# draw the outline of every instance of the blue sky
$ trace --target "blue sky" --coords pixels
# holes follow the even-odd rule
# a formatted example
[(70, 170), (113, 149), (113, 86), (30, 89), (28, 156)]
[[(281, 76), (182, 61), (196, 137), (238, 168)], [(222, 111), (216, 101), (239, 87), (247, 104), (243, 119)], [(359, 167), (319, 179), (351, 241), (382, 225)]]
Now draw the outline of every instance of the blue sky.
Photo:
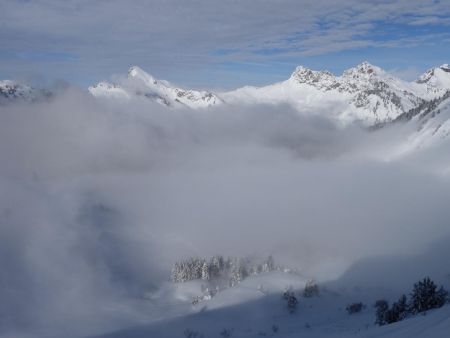
[(155, 76), (187, 87), (225, 89), (241, 86), (246, 84), (263, 85), (287, 78), (296, 66), (301, 64), (314, 69), (327, 69), (338, 74), (344, 70), (366, 60), (407, 79), (413, 79), (430, 67), (450, 62), (450, 1), (420, 0), (377, 1), (351, 0), (331, 1), (257, 0), (228, 1), (198, 0), (194, 1), (156, 0), (151, 1), (55, 0), (3, 0), (0, 5), (0, 78), (12, 78), (36, 83), (49, 84), (56, 80), (63, 80), (84, 86), (109, 78), (115, 74), (124, 74), (131, 65), (137, 65)]

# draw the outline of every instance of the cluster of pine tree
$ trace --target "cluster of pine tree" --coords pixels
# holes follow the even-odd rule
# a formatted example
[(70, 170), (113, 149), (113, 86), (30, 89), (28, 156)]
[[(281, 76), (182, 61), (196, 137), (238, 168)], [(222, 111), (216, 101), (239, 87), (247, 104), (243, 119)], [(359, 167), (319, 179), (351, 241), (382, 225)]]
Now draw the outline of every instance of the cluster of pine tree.
[(390, 308), (388, 302), (384, 300), (380, 300), (375, 303), (376, 311), (376, 324), (381, 325), (389, 324), (403, 320), (409, 315), (424, 312), (433, 309), (441, 307), (447, 302), (447, 297), (448, 293), (441, 285), (440, 289), (428, 276), (421, 281), (417, 282), (414, 286), (410, 296), (410, 301), (408, 302), (406, 295), (402, 295), (397, 302), (394, 302)]
[(225, 279), (229, 281), (229, 286), (233, 286), (239, 283), (249, 275), (272, 271), (276, 269), (272, 256), (270, 256), (265, 260), (258, 262), (248, 258), (225, 258), (221, 256), (215, 256), (209, 259), (201, 258), (190, 258), (176, 262), (173, 267), (171, 276), (171, 280), (176, 283), (199, 279), (207, 281), (214, 280)]

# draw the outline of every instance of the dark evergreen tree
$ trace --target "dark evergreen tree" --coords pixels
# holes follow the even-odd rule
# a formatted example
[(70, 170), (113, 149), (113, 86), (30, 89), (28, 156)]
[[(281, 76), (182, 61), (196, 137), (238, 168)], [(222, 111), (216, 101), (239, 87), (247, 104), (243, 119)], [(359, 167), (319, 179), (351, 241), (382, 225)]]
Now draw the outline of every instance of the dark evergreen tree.
[(397, 302), (393, 304), (393, 309), (395, 316), (396, 317), (398, 321), (400, 321), (406, 318), (408, 314), (409, 310), (409, 308), (406, 295), (402, 295)]
[(447, 299), (447, 292), (442, 286), (438, 289), (435, 283), (428, 277), (427, 277), (422, 280), (416, 283), (411, 294), (411, 301), (410, 308), (412, 313), (418, 313), (426, 311), (434, 308), (438, 308), (444, 305)]
[(405, 319), (408, 314), (409, 310), (408, 308), (407, 299), (405, 295), (402, 295), (397, 302), (393, 303), (392, 307), (385, 313), (385, 322), (388, 324), (394, 323), (402, 320)]
[(387, 301), (385, 300), (379, 300), (375, 303), (376, 313), (376, 318), (375, 323), (381, 326), (387, 324), (386, 317), (386, 315), (389, 309), (389, 305)]

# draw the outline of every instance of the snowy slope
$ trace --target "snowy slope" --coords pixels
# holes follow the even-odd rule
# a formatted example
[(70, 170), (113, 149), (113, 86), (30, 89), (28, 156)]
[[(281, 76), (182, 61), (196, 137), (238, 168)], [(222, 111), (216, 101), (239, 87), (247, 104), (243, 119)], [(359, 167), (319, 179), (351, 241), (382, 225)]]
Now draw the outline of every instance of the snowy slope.
[(426, 84), (427, 91), (432, 93), (439, 92), (439, 89), (446, 88), (450, 88), (450, 67), (447, 63), (440, 66), (429, 70), (420, 77), (415, 83), (422, 84)]
[(109, 97), (127, 99), (134, 97), (143, 97), (167, 106), (187, 106), (193, 108), (202, 108), (211, 106), (222, 102), (216, 95), (211, 92), (203, 91), (185, 90), (174, 86), (166, 81), (158, 80), (138, 67), (134, 66), (129, 69), (127, 78), (117, 83), (100, 82), (99, 84), (89, 87), (90, 93), (97, 97)]
[[(393, 324), (380, 327), (374, 324), (375, 311), (372, 305), (385, 291), (361, 288), (352, 290), (334, 289), (330, 286), (322, 289), (319, 297), (305, 298), (300, 295), (306, 280), (300, 276), (276, 272), (272, 272), (248, 278), (237, 286), (226, 290), (209, 300), (191, 307), (185, 314), (152, 323), (98, 336), (104, 338), (127, 338), (156, 337), (160, 338), (191, 337), (259, 337), (263, 336), (278, 337), (391, 337), (399, 338), (415, 336), (414, 333), (420, 333), (420, 337), (446, 337), (450, 326), (450, 306), (429, 312), (426, 316), (418, 316)], [(281, 295), (285, 288), (290, 286), (298, 290), (299, 303), (294, 313), (289, 312)], [(348, 303), (361, 301), (367, 306), (361, 313), (350, 315), (345, 310)], [(189, 296), (194, 286), (191, 284), (178, 286)], [(174, 293), (182, 300), (182, 291), (178, 290)], [(186, 303), (190, 297), (185, 297)]]
[(411, 130), (400, 144), (394, 145), (396, 154), (394, 156), (400, 156), (409, 154), (419, 150), (424, 150), (432, 147), (450, 145), (450, 89), (442, 97), (429, 101), (415, 109), (399, 116), (395, 122), (405, 122), (409, 126)]

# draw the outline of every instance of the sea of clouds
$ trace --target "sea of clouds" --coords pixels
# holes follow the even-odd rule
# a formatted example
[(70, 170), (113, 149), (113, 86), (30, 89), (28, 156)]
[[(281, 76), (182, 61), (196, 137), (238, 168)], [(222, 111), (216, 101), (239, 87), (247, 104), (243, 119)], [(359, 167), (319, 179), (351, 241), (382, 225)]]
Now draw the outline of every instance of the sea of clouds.
[[(395, 147), (412, 130), (402, 125), (371, 132), (357, 125), (343, 126), (326, 117), (326, 113), (309, 116), (286, 106), (222, 106), (205, 110), (171, 109), (143, 101), (111, 102), (98, 100), (75, 88), (68, 88), (48, 101), (0, 105), (0, 336), (54, 336), (75, 337), (121, 327), (160, 316), (142, 305), (142, 295), (167, 280), (173, 261), (186, 256), (273, 254), (279, 262), (301, 269), (306, 275), (327, 281), (340, 277), (355, 263), (373, 256), (414, 257), (449, 235), (450, 201), (449, 177), (438, 171), (445, 156), (445, 148), (428, 150), (404, 156), (391, 156)], [(422, 266), (414, 266), (418, 274), (433, 273), (442, 263), (427, 260)], [(386, 283), (386, 277), (371, 282)]]

